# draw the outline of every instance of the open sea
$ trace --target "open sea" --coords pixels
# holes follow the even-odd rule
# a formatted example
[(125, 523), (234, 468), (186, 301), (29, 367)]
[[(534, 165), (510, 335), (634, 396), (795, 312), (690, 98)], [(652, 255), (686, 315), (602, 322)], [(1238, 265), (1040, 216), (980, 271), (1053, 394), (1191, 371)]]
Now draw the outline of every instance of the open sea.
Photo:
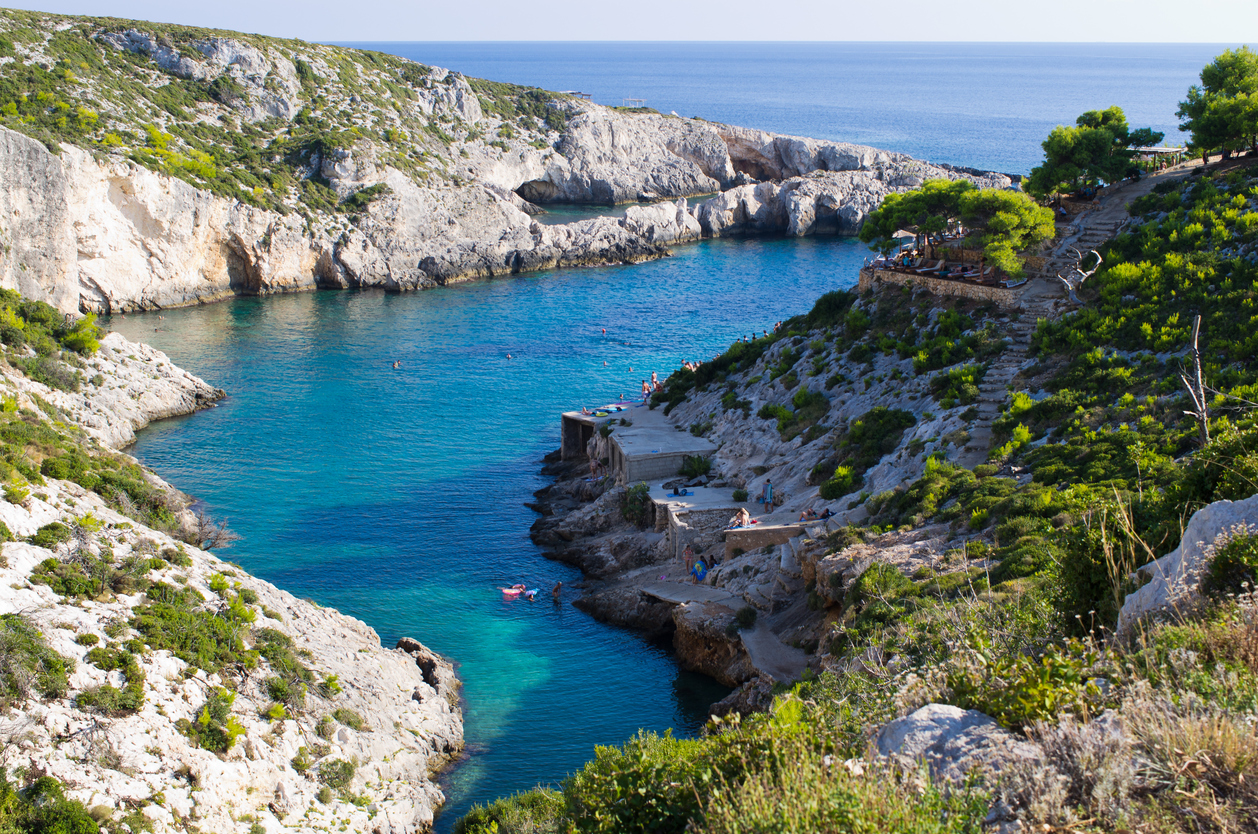
[[(106, 326), (166, 351), (176, 363), (229, 392), (227, 401), (200, 414), (159, 422), (141, 432), (132, 452), (244, 536), (224, 557), (295, 594), (359, 617), (377, 629), (386, 645), (408, 635), (457, 660), (464, 687), (468, 758), (445, 777), (449, 802), (436, 827), (445, 832), (471, 804), (561, 780), (591, 757), (595, 745), (621, 743), (641, 728), (694, 735), (723, 689), (704, 677), (680, 672), (668, 648), (594, 621), (564, 602), (504, 602), (496, 588), (517, 582), (544, 589), (580, 579), (574, 569), (546, 560), (526, 536), (535, 515), (523, 506), (542, 485), (540, 457), (558, 446), (559, 412), (637, 392), (642, 378), (715, 353), (740, 336), (806, 310), (825, 291), (853, 285), (866, 249), (850, 238), (716, 240), (677, 248), (675, 257), (639, 266), (578, 269), (477, 282), (419, 293), (331, 292), (231, 301), (204, 307), (113, 317)], [(636, 97), (659, 110), (786, 133), (869, 144), (936, 161), (1024, 174), (1040, 160), (1039, 143), (1051, 128), (1089, 109), (1121, 105), (1133, 126), (1153, 126), (1178, 144), (1174, 109), (1203, 65), (1226, 46), (1201, 45), (356, 43), (480, 77), (590, 94), (605, 105)]]

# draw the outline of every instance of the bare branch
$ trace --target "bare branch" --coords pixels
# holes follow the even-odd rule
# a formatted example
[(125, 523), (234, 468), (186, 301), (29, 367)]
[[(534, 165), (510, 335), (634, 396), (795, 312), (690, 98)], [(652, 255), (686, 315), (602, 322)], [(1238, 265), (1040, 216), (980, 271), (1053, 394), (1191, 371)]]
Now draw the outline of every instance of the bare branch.
[(217, 523), (203, 511), (197, 511), (196, 516), (197, 527), (196, 532), (198, 544), (201, 549), (210, 550), (216, 547), (228, 547), (242, 538), (228, 527), (226, 518)]

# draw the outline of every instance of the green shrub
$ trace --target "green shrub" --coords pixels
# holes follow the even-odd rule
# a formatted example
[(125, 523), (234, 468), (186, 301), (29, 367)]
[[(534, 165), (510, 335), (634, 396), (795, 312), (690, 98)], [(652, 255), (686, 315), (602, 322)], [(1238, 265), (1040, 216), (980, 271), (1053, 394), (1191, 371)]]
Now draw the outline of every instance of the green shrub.
[(683, 463), (679, 474), (684, 477), (691, 478), (706, 476), (711, 472), (712, 462), (710, 457), (699, 455), (688, 455), (683, 458)]
[(9, 782), (5, 769), (0, 768), (0, 831), (22, 834), (98, 834), (100, 830), (98, 823), (81, 803), (65, 798), (61, 783), (49, 776), (40, 776), (22, 791)]
[(735, 613), (734, 620), (740, 629), (748, 629), (753, 627), (756, 621), (758, 612), (754, 607), (747, 605), (742, 607)]
[(345, 708), (338, 708), (332, 712), (332, 716), (335, 720), (346, 726), (358, 731), (365, 731), (369, 729), (366, 721), (361, 714), (351, 709)]
[(230, 712), (236, 695), (223, 688), (219, 688), (209, 694), (205, 703), (197, 713), (194, 721), (190, 722), (183, 718), (176, 723), (179, 728), (197, 747), (221, 754), (231, 749), (239, 736), (245, 733), (245, 729)]
[(243, 639), (246, 622), (238, 617), (240, 613), (229, 607), (219, 616), (200, 607), (202, 596), (192, 588), (178, 589), (158, 582), (146, 591), (147, 602), (134, 608), (131, 623), (153, 650), (168, 650), (185, 662), (211, 673), (217, 672), (225, 666), (236, 665), (249, 669), (257, 665), (258, 652), (246, 649)]
[(739, 503), (747, 502), (749, 495), (747, 490), (742, 488), (733, 490), (732, 500)]
[(831, 478), (820, 485), (819, 492), (820, 497), (826, 500), (833, 500), (849, 493), (855, 485), (856, 477), (852, 467), (844, 465), (839, 465)]
[(1105, 708), (1106, 702), (1098, 685), (1093, 681), (1103, 657), (1099, 651), (1078, 640), (1070, 640), (1064, 645), (1051, 645), (1037, 656), (998, 652), (983, 635), (972, 634), (968, 644), (968, 662), (952, 666), (948, 671), (947, 684), (951, 693), (948, 701), (962, 708), (978, 710), (994, 718), (1003, 726), (1017, 731), (1036, 721), (1058, 722), (1063, 715), (1071, 714), (1085, 721)]
[(474, 804), (469, 812), (455, 823), (453, 830), (454, 834), (560, 834), (564, 808), (564, 798), (560, 791), (540, 787), (533, 790), (498, 799), (487, 805)]
[(833, 500), (849, 493), (863, 482), (865, 472), (898, 446), (905, 430), (916, 424), (916, 417), (910, 412), (878, 406), (869, 411), (837, 435), (833, 443), (834, 452), (818, 464), (810, 474), (810, 482), (822, 477), (820, 493), (825, 500)]
[(306, 688), (304, 684), (298, 683), (276, 676), (271, 676), (264, 681), (263, 687), (271, 699), (294, 709), (299, 709), (305, 705)]
[(351, 785), (355, 775), (356, 767), (352, 762), (339, 759), (331, 759), (321, 763), (319, 767), (319, 779), (326, 786), (334, 790), (345, 790)]
[(52, 522), (39, 528), (36, 533), (29, 538), (30, 544), (49, 549), (54, 549), (59, 545), (69, 541), (72, 536), (72, 531), (68, 526), (60, 522)]
[(1211, 545), (1212, 554), (1200, 586), (1202, 593), (1211, 596), (1237, 595), (1258, 591), (1258, 531), (1250, 526), (1232, 530), (1215, 540)]
[(933, 396), (943, 408), (951, 408), (959, 404), (968, 405), (975, 402), (979, 396), (979, 386), (987, 371), (987, 364), (968, 364), (931, 377), (930, 388)]
[(121, 689), (108, 684), (92, 687), (80, 693), (76, 698), (76, 705), (81, 709), (111, 716), (131, 714), (142, 708), (145, 698), (145, 677), (134, 654), (129, 650), (107, 647), (94, 647), (87, 653), (87, 661), (106, 671), (121, 671), (127, 681)]
[(58, 654), (49, 647), (46, 640), (29, 619), (20, 614), (0, 614), (0, 706), (18, 704), (35, 694), (48, 698), (60, 698), (66, 695), (69, 673), (75, 666), (72, 660)]
[(314, 764), (314, 760), (306, 746), (300, 746), (296, 755), (292, 758), (290, 763), (293, 768), (298, 774), (305, 775)]
[(640, 528), (644, 528), (647, 523), (649, 510), (651, 502), (649, 495), (649, 488), (646, 483), (641, 482), (628, 488), (622, 502), (622, 514), (625, 519)]

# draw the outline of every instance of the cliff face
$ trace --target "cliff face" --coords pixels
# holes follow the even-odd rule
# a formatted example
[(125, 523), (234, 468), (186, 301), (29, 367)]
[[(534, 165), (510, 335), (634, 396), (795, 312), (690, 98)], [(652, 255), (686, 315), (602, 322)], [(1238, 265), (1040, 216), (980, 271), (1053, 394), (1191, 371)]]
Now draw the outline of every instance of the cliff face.
[[(622, 168), (589, 152), (548, 171), (543, 179), (515, 182), (534, 173), (523, 163), (510, 178), (501, 167), (492, 172), (503, 186), (422, 187), (394, 168), (368, 175), (391, 190), (334, 237), (311, 229), (304, 219), (232, 201), (130, 162), (65, 145), (57, 156), (32, 139), (0, 127), (0, 206), (5, 247), (0, 253), (0, 283), (67, 311), (111, 312), (168, 307), (216, 300), (238, 294), (264, 294), (325, 288), (376, 287), (397, 291), (428, 288), (454, 281), (565, 266), (639, 261), (667, 255), (666, 246), (708, 236), (778, 233), (792, 234), (852, 233), (887, 194), (950, 172), (917, 162), (898, 162), (873, 171), (819, 172), (781, 182), (739, 185), (693, 207), (684, 202), (631, 207), (623, 219), (602, 218), (557, 226), (538, 224), (524, 210), (519, 194), (584, 201), (671, 197), (713, 190), (719, 185), (696, 164), (673, 155), (664, 145), (638, 147), (636, 160)], [(365, 172), (347, 157), (326, 170), (361, 184)], [(714, 150), (690, 132), (691, 149)]]
[[(668, 245), (720, 235), (852, 233), (886, 193), (915, 186), (928, 177), (969, 177), (983, 185), (1008, 186), (1002, 176), (975, 177), (868, 147), (787, 136), (652, 113), (619, 111), (560, 94), (475, 79), (378, 53), (167, 25), (0, 10), (0, 34), (12, 40), (12, 55), (0, 59), (0, 115), (0, 283), (66, 312), (148, 309), (210, 301), (230, 296), (328, 288), (377, 287), (400, 292), (455, 281), (571, 265), (630, 263), (668, 255)], [(545, 203), (616, 204), (637, 201), (626, 217), (553, 226), (530, 218)], [(695, 206), (674, 201), (720, 192)]]

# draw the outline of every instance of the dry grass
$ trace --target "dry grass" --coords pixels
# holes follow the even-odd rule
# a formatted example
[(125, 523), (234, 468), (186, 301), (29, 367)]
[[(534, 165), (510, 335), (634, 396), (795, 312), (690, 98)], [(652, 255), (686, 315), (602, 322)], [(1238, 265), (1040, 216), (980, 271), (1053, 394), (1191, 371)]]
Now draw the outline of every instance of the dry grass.
[(845, 762), (817, 754), (802, 743), (794, 750), (788, 742), (776, 753), (774, 762), (748, 769), (745, 780), (715, 790), (694, 830), (703, 834), (765, 834), (787, 832), (807, 832), (821, 834), (882, 834), (887, 831), (908, 834), (979, 834), (989, 805), (989, 795), (971, 786), (959, 786), (945, 793), (931, 784), (924, 771), (900, 769), (884, 761), (870, 759)]

